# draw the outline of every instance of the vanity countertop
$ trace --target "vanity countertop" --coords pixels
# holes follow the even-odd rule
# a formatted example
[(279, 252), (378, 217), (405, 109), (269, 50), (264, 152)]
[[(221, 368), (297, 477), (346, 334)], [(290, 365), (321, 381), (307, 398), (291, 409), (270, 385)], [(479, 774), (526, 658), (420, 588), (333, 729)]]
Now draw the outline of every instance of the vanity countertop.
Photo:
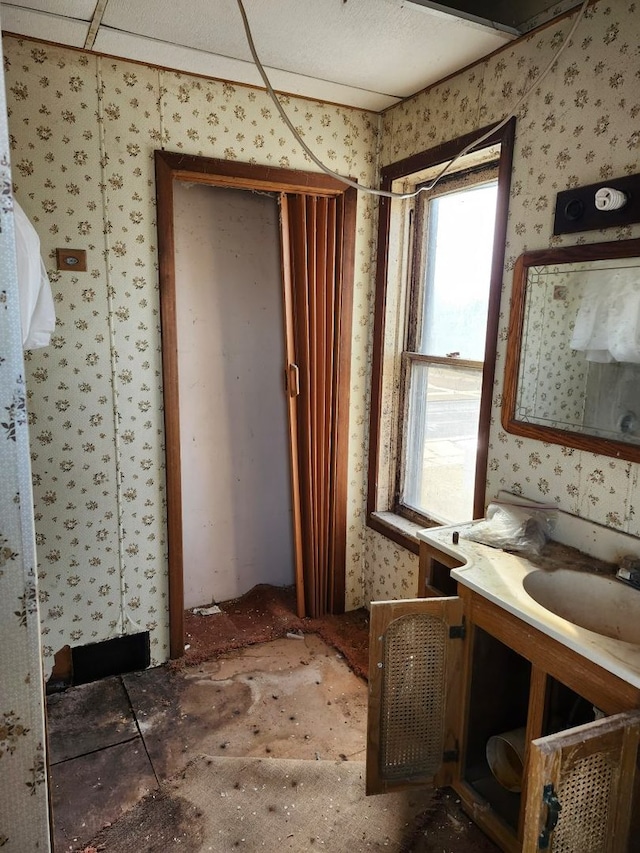
[[(422, 530), (417, 534), (420, 540), (464, 563), (462, 567), (451, 570), (451, 577), (464, 586), (469, 588), (535, 628), (636, 687), (640, 689), (640, 646), (603, 636), (574, 624), (548, 610), (528, 595), (523, 586), (523, 580), (527, 574), (539, 569), (564, 567), (581, 571), (589, 571), (611, 575), (616, 571), (612, 565), (567, 546), (552, 542), (547, 544), (539, 557), (529, 558), (468, 540), (461, 535), (457, 544), (453, 544), (452, 537), (454, 531), (461, 533), (474, 522)], [(640, 591), (628, 587), (629, 596), (638, 596), (638, 617), (640, 620)]]

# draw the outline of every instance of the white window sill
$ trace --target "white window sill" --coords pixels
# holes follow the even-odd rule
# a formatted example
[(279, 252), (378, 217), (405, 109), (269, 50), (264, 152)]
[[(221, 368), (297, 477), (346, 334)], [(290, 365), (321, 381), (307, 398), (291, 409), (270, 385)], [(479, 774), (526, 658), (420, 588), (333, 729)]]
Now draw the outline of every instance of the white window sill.
[(375, 512), (370, 515), (372, 519), (390, 530), (410, 540), (417, 550), (419, 544), (419, 540), (417, 534), (419, 531), (425, 529), (425, 525), (419, 524), (394, 513), (389, 511)]

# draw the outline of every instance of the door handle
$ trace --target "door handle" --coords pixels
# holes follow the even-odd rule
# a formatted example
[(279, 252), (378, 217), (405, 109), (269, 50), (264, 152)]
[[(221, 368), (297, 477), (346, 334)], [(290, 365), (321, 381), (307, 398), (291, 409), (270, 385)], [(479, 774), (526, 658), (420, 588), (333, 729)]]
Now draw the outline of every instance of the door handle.
[(294, 397), (299, 396), (300, 392), (300, 377), (298, 364), (290, 363), (288, 367), (288, 388), (289, 396)]
[(546, 784), (543, 788), (543, 802), (547, 807), (547, 816), (546, 823), (539, 836), (538, 847), (541, 851), (550, 849), (551, 835), (557, 824), (562, 807), (555, 792), (552, 784)]

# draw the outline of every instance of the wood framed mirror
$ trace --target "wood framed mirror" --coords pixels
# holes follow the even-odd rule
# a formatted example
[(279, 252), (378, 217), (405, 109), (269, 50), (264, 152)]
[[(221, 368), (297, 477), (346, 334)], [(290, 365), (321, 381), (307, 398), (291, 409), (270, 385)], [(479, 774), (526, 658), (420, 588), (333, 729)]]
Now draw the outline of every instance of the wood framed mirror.
[(531, 251), (520, 255), (515, 266), (506, 361), (502, 416), (503, 429), (513, 434), (636, 462), (640, 461), (640, 239)]

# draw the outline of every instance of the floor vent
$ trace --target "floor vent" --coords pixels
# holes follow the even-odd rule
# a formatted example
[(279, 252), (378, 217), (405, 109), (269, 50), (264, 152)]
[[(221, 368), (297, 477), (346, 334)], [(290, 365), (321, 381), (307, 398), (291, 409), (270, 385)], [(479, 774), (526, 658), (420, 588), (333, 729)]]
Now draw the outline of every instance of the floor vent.
[(70, 648), (70, 661), (67, 649), (65, 672), (57, 674), (55, 670), (50, 682), (47, 686), (47, 692), (50, 693), (71, 685), (81, 685), (107, 677), (144, 669), (150, 666), (150, 640), (148, 631), (121, 637), (87, 645)]

